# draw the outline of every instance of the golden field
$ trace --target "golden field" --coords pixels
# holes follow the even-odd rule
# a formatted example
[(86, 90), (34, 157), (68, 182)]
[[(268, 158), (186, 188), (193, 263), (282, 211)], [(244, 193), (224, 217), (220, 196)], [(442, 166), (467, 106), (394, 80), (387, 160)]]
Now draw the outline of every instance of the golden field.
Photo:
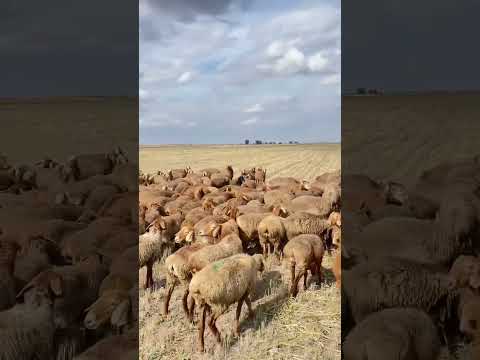
[(322, 144), (288, 145), (197, 145), (141, 146), (139, 156), (140, 169), (145, 172), (150, 173), (160, 170), (166, 170), (170, 168), (178, 168), (190, 165), (193, 170), (198, 170), (203, 168), (224, 166), (230, 164), (235, 170), (259, 166), (267, 169), (267, 177), (286, 176), (292, 176), (300, 179), (311, 180), (322, 173), (339, 169), (341, 164), (340, 144)]
[[(305, 293), (302, 289), (296, 299), (291, 299), (286, 292), (290, 279), (288, 270), (274, 261), (269, 260), (258, 284), (256, 294), (252, 300), (255, 317), (251, 320), (246, 318), (246, 306), (242, 307), (241, 322), (241, 335), (237, 339), (232, 333), (235, 307), (231, 306), (228, 312), (220, 317), (217, 323), (224, 340), (222, 346), (217, 346), (207, 328), (205, 334), (206, 354), (196, 353), (197, 327), (188, 322), (181, 307), (182, 287), (176, 287), (170, 302), (170, 314), (166, 317), (162, 315), (161, 308), (165, 295), (165, 269), (161, 263), (154, 267), (155, 290), (140, 290), (140, 360), (168, 359), (211, 360), (228, 359), (237, 360), (270, 359), (327, 360), (340, 359), (340, 294), (334, 283), (334, 278), (331, 270), (333, 257), (325, 255), (323, 263), (324, 281), (320, 289), (309, 277), (310, 286)], [(302, 179), (311, 180), (322, 173), (340, 168), (340, 144), (319, 144), (315, 145), (226, 145), (219, 146), (200, 145), (141, 147), (139, 159), (140, 169), (145, 172), (190, 166), (195, 170), (207, 167), (219, 167), (230, 163), (236, 171), (247, 167), (260, 166), (267, 168), (267, 178), (277, 176), (291, 176)], [(139, 273), (141, 285), (144, 280), (145, 268)]]
[(2, 121), (0, 152), (6, 155), (11, 162), (15, 163), (19, 162), (26, 163), (37, 161), (46, 156), (53, 158), (61, 162), (65, 161), (69, 156), (84, 153), (109, 152), (119, 145), (127, 154), (131, 161), (137, 161), (138, 145), (138, 99), (123, 97), (60, 97), (51, 98), (0, 99), (0, 117)]
[(378, 96), (342, 96), (342, 169), (344, 173), (365, 173), (376, 179), (388, 179), (411, 185), (423, 171), (444, 161), (453, 161), (480, 153), (480, 142), (477, 137), (480, 132), (479, 112), (480, 93), (452, 94), (390, 95)]

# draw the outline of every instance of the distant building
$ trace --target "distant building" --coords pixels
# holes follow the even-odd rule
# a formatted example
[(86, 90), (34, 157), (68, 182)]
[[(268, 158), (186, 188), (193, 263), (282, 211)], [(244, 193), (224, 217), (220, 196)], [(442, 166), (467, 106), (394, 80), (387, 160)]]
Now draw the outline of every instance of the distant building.
[(245, 145), (248, 145), (250, 143), (248, 138), (247, 140), (246, 138), (245, 143)]

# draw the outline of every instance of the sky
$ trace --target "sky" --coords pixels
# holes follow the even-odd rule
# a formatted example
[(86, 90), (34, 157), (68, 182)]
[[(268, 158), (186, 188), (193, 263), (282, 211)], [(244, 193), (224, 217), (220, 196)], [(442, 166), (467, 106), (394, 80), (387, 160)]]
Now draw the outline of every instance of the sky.
[(0, 67), (2, 71), (0, 82), (0, 97), (74, 96), (137, 96), (138, 90), (138, 0), (93, 0), (71, 1), (57, 0), (39, 1), (17, 0), (0, 0)]
[(340, 37), (341, 17), (339, 0), (278, 0), (274, 1), (254, 0), (180, 0), (174, 1), (140, 0), (139, 48), (140, 144), (243, 143), (244, 139), (271, 141), (340, 142)]
[(386, 91), (479, 90), (480, 80), (478, 69), (480, 62), (480, 48), (477, 44), (480, 31), (480, 22), (478, 18), (480, 11), (480, 2), (473, 0), (401, 0), (392, 1), (378, 0), (343, 0), (342, 5), (342, 88), (347, 91), (359, 87), (382, 88)]

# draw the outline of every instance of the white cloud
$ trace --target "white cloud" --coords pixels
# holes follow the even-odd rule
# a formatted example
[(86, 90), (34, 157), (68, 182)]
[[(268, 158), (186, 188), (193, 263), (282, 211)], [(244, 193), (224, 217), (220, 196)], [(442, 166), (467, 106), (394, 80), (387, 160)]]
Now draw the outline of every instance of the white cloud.
[(190, 72), (185, 72), (181, 74), (181, 75), (177, 80), (178, 83), (183, 84), (190, 82), (192, 79), (192, 73)]
[(140, 88), (139, 89), (139, 96), (141, 100), (145, 100), (149, 98), (149, 92), (147, 90)]
[(262, 105), (257, 103), (258, 104), (253, 105), (253, 106), (248, 108), (243, 111), (246, 113), (257, 113), (265, 111)]
[(325, 69), (325, 68), (328, 63), (328, 59), (320, 52), (317, 53), (309, 57), (307, 66), (310, 71), (315, 72), (321, 71)]
[(324, 85), (339, 84), (341, 79), (340, 76), (341, 75), (337, 73), (335, 74), (329, 75), (323, 78), (321, 82)]
[(277, 60), (274, 66), (275, 73), (284, 74), (289, 74), (296, 73), (304, 69), (305, 65), (305, 57), (303, 53), (296, 48), (290, 48), (281, 58)]
[(250, 118), (241, 122), (242, 125), (246, 125), (245, 126), (254, 124), (258, 122), (258, 118), (257, 117), (254, 117)]

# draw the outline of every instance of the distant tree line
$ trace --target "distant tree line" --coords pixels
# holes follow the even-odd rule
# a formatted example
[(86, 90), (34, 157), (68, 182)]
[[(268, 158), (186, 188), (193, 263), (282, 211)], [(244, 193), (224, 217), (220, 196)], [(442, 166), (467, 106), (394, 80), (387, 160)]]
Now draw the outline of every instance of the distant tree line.
[[(245, 145), (253, 144), (257, 145), (266, 144), (283, 144), (283, 142), (279, 141), (280, 142), (272, 141), (271, 141), (253, 140), (255, 141), (250, 142), (249, 138), (248, 140), (247, 138), (244, 142)], [(299, 144), (299, 142), (297, 141), (287, 141), (289, 142), (285, 142), (285, 144)]]
[(358, 96), (359, 95), (379, 95), (383, 94), (382, 90), (377, 89), (373, 88), (374, 89), (361, 88), (357, 88), (356, 92)]

